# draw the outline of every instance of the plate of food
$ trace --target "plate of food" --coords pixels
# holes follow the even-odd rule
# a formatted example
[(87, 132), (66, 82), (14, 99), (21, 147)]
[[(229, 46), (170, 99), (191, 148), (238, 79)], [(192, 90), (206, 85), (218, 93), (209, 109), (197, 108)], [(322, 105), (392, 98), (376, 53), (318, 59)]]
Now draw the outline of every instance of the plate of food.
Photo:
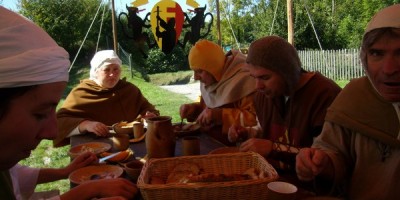
[(185, 123), (174, 123), (173, 125), (173, 129), (176, 135), (176, 136), (180, 137), (181, 136), (192, 135), (199, 134), (200, 132), (200, 128), (201, 128), (200, 124), (196, 123), (192, 123), (189, 122)]
[(89, 143), (84, 143), (70, 148), (68, 152), (71, 158), (75, 158), (77, 156), (82, 154), (83, 153), (88, 152), (86, 151), (92, 152), (97, 155), (101, 153), (105, 152), (111, 149), (111, 145), (107, 143), (101, 142), (87, 142)]
[(87, 181), (91, 180), (102, 179), (107, 179), (116, 178), (120, 177), (123, 173), (123, 169), (121, 167), (113, 165), (91, 165), (93, 166), (89, 166), (78, 169), (74, 171), (69, 175), (69, 179), (72, 183), (76, 184), (80, 184)]

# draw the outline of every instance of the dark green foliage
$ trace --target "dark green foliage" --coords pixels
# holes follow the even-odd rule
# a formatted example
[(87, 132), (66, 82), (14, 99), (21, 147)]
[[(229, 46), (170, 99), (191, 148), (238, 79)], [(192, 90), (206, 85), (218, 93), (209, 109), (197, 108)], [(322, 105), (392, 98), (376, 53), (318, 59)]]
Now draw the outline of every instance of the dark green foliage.
[[(95, 52), (96, 46), (101, 24), (103, 8), (106, 8), (103, 22), (102, 33), (99, 42), (99, 49), (104, 49), (112, 46), (112, 39), (111, 22), (111, 11), (107, 5), (102, 5), (90, 31), (89, 28), (99, 6), (102, 1), (100, 0), (19, 0), (20, 13), (33, 21), (47, 31), (59, 45), (65, 48), (69, 53), (72, 60), (76, 55), (82, 43), (84, 44), (79, 54), (79, 61), (88, 64), (88, 58), (91, 58)], [(85, 43), (83, 43), (85, 36), (89, 30)]]
[(173, 72), (185, 70), (189, 70), (189, 67), (186, 54), (183, 50), (182, 48), (176, 46), (173, 51), (169, 54), (165, 54), (158, 48), (154, 48), (149, 51), (149, 56), (146, 61), (146, 66), (144, 66), (145, 69), (147, 73), (152, 74), (164, 72)]
[[(311, 49), (341, 49), (358, 48), (366, 25), (375, 12), (387, 6), (398, 3), (398, 0), (319, 0), (317, 1), (293, 1), (294, 37), (294, 45), (298, 50)], [(98, 37), (102, 18), (103, 8), (105, 8), (105, 14), (99, 42), (98, 49), (113, 49), (113, 41), (111, 13), (109, 2), (104, 2), (100, 0), (19, 0), (20, 13), (26, 16), (42, 27), (63, 47), (70, 53), (71, 60), (75, 57), (101, 1), (105, 4), (100, 9), (99, 15), (96, 19), (78, 57), (79, 65), (88, 65), (91, 58), (96, 50)], [(230, 46), (234, 48), (247, 48), (252, 41), (268, 35), (277, 35), (287, 39), (287, 10), (285, 1), (275, 0), (266, 1), (260, 0), (220, 0), (220, 20), (222, 46)], [(172, 53), (167, 55), (161, 52), (157, 46), (150, 49), (146, 43), (137, 43), (123, 34), (121, 23), (117, 22), (117, 39), (120, 46), (131, 54), (132, 67), (141, 74), (142, 78), (149, 80), (146, 74), (151, 74), (163, 72), (173, 72), (181, 70), (188, 70), (187, 55), (192, 44), (187, 43), (184, 50), (177, 44)], [(206, 12), (212, 12), (214, 19), (210, 34), (205, 38), (218, 43), (217, 17), (215, 1), (209, 0)], [(150, 43), (154, 45), (154, 37), (149, 28), (142, 29), (150, 39)], [(187, 28), (182, 31), (179, 41), (182, 42), (185, 33), (191, 29)], [(126, 19), (122, 19), (122, 25), (127, 25)], [(203, 35), (206, 29), (202, 28), (201, 35)], [(189, 17), (193, 17), (193, 13), (189, 13)], [(206, 28), (210, 22), (206, 21)], [(117, 18), (121, 13), (116, 13)]]

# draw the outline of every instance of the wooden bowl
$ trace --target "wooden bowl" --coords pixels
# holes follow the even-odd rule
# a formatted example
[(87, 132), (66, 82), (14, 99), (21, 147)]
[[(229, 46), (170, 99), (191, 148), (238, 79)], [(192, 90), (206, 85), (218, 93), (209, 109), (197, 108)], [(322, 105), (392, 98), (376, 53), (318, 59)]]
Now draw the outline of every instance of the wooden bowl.
[(114, 130), (116, 134), (120, 134), (133, 135), (133, 123), (123, 122), (125, 121), (117, 123), (116, 123), (112, 125), (112, 129)]
[(120, 177), (123, 173), (123, 169), (121, 167), (113, 165), (91, 165), (93, 166), (89, 166), (78, 169), (74, 171), (69, 175), (69, 179), (72, 183), (79, 184), (90, 180), (101, 179), (116, 178)]
[(69, 149), (68, 153), (69, 155), (72, 159), (88, 151), (92, 152), (97, 155), (111, 149), (111, 145), (107, 143), (101, 142), (87, 142), (89, 143), (85, 143), (78, 145), (77, 145)]
[(144, 165), (144, 163), (139, 160), (133, 160), (128, 162), (124, 164), (124, 169), (127, 175), (135, 182), (136, 182), (141, 172)]

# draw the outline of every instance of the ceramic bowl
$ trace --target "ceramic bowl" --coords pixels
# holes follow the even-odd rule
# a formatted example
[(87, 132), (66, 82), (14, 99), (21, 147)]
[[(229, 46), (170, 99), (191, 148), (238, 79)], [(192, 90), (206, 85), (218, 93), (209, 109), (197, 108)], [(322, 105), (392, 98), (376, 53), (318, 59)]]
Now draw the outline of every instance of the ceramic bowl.
[(80, 184), (89, 180), (102, 179), (117, 178), (121, 176), (123, 172), (123, 170), (121, 167), (113, 165), (91, 165), (93, 166), (89, 166), (78, 169), (74, 171), (69, 175), (69, 181), (75, 184)]
[(136, 182), (141, 172), (144, 165), (144, 163), (139, 160), (133, 160), (123, 164), (124, 165), (124, 169), (127, 175), (135, 182)]
[(89, 151), (97, 155), (101, 153), (105, 152), (111, 149), (111, 145), (107, 143), (101, 142), (89, 142), (87, 143), (82, 143), (84, 144), (77, 145), (69, 149), (68, 153), (69, 155), (72, 159), (88, 151)]

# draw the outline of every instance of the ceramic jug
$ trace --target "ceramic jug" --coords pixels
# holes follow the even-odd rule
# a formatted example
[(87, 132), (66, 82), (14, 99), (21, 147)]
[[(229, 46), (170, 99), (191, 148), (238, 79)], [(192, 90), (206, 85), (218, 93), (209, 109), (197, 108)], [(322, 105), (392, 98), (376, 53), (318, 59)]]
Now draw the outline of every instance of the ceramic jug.
[(146, 119), (147, 124), (147, 130), (145, 138), (147, 154), (147, 158), (158, 158), (173, 157), (175, 152), (175, 142), (176, 144), (175, 134), (173, 130), (171, 120), (172, 118), (168, 116), (159, 116)]

